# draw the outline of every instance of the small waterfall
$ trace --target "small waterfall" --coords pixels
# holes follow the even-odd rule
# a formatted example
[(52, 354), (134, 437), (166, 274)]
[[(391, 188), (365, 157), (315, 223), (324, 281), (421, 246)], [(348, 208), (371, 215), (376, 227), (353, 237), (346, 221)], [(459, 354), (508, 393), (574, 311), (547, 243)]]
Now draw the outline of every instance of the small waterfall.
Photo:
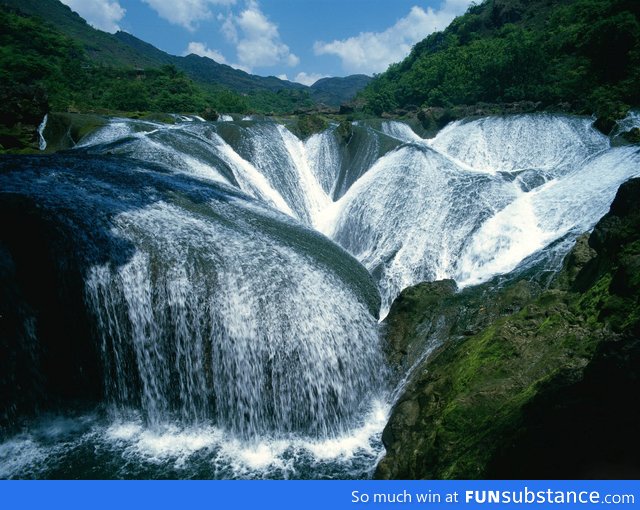
[(46, 128), (48, 120), (48, 114), (45, 114), (45, 115), (42, 121), (38, 127), (37, 131), (39, 138), (39, 150), (42, 151), (46, 150), (47, 146), (47, 142), (44, 136), (44, 132)]
[(314, 134), (304, 142), (304, 148), (306, 152), (306, 159), (316, 181), (321, 187), (325, 195), (320, 201), (323, 207), (327, 207), (328, 197), (333, 196), (341, 164), (341, 159), (339, 151), (339, 146), (333, 128), (320, 133)]

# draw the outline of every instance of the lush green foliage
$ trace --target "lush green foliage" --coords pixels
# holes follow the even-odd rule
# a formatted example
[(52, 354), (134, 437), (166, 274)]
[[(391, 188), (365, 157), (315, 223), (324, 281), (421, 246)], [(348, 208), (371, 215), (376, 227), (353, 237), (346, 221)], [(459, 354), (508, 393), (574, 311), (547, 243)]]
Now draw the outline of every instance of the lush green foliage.
[(564, 107), (580, 113), (597, 112), (601, 115), (616, 115), (630, 105), (640, 105), (640, 3), (634, 0), (488, 0), (480, 5), (471, 7), (465, 15), (458, 18), (443, 32), (434, 33), (414, 47), (411, 53), (403, 62), (393, 65), (369, 85), (362, 94), (368, 109), (377, 114), (408, 106), (443, 107), (470, 105), (481, 102), (500, 103), (535, 101), (546, 107), (568, 102)]
[[(142, 69), (158, 69), (168, 66), (173, 66), (190, 78), (203, 93), (207, 102), (220, 110), (238, 112), (252, 111), (262, 113), (282, 113), (308, 108), (314, 104), (309, 94), (316, 92), (300, 84), (281, 80), (275, 77), (263, 77), (250, 74), (196, 55), (189, 55), (185, 57), (170, 55), (125, 32), (110, 34), (94, 29), (68, 7), (57, 0), (0, 0), (0, 8), (12, 10), (33, 18), (43, 20), (55, 27), (54, 31), (73, 40), (82, 52), (85, 65), (95, 68), (110, 68), (108, 79), (114, 74), (112, 70), (131, 71)], [(365, 83), (357, 79), (354, 84), (346, 78), (341, 80), (351, 83), (350, 88), (336, 91), (337, 101), (350, 99)], [(155, 108), (153, 90), (149, 90), (151, 107)], [(176, 100), (178, 106), (185, 103), (185, 96)], [(195, 98), (196, 105), (202, 103), (202, 98)], [(160, 104), (166, 104), (166, 97), (160, 100)], [(194, 101), (186, 101), (191, 105)], [(127, 75), (120, 78), (127, 79)]]
[(372, 78), (368, 76), (359, 74), (345, 77), (322, 78), (310, 86), (312, 98), (317, 102), (332, 106), (339, 106), (346, 101), (354, 98), (358, 92), (364, 88), (371, 80)]

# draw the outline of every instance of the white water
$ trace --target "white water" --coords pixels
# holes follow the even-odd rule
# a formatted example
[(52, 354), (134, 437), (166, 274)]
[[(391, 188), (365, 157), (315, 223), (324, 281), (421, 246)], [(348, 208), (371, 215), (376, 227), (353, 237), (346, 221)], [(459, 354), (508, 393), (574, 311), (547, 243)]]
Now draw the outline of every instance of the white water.
[(510, 272), (528, 257), (568, 234), (576, 235), (590, 229), (606, 211), (620, 183), (640, 173), (640, 156), (637, 148), (611, 149), (608, 139), (592, 128), (590, 119), (546, 115), (489, 118), (450, 124), (432, 140), (423, 140), (402, 123), (384, 123), (383, 131), (409, 144), (383, 158), (341, 198), (331, 211), (327, 233), (357, 257), (377, 278), (383, 301), (382, 317), (402, 289), (421, 281), (452, 278), (462, 287), (483, 282), (496, 275)]
[(38, 127), (37, 131), (39, 138), (39, 150), (42, 151), (46, 150), (47, 146), (47, 142), (44, 136), (44, 130), (46, 129), (48, 118), (48, 114), (45, 114), (42, 121)]
[(625, 118), (617, 122), (617, 125), (612, 134), (615, 135), (629, 131), (636, 128), (640, 128), (640, 111), (636, 110), (631, 110)]
[[(86, 281), (91, 309), (96, 313), (105, 359), (110, 363), (108, 371), (116, 375), (108, 380), (114, 402), (127, 403), (135, 390), (123, 359), (128, 359), (142, 382), (140, 405), (151, 424), (164, 423), (176, 413), (183, 422), (200, 423), (213, 420), (240, 436), (255, 437), (267, 433), (284, 433), (302, 431), (324, 438), (347, 430), (368, 393), (379, 384), (373, 374), (382, 363), (374, 319), (362, 302), (339, 280), (290, 246), (264, 235), (257, 236), (225, 207), (214, 206), (215, 213), (238, 226), (201, 219), (180, 208), (159, 202), (151, 207), (119, 215), (113, 223), (119, 237), (132, 240), (140, 249), (127, 264), (116, 268), (107, 265), (94, 267)], [(215, 414), (207, 403), (215, 398)]]
[[(115, 471), (105, 470), (93, 474), (98, 478), (112, 477), (129, 478), (133, 476), (144, 477), (147, 472), (159, 472), (178, 478), (190, 478), (193, 474), (193, 464), (213, 478), (237, 478), (250, 479), (273, 478), (296, 479), (315, 475), (325, 478), (345, 478), (371, 475), (381, 448), (380, 433), (388, 418), (388, 405), (375, 401), (372, 409), (364, 418), (362, 425), (341, 436), (322, 439), (312, 439), (302, 436), (285, 439), (265, 437), (253, 442), (242, 441), (222, 429), (206, 425), (186, 428), (174, 423), (151, 429), (134, 412), (128, 420), (117, 419), (104, 424), (96, 415), (83, 415), (73, 418), (54, 416), (43, 417), (31, 430), (19, 434), (0, 444), (0, 479), (23, 478), (41, 478), (56, 469), (64, 471), (64, 464), (76, 462), (87, 455), (123, 465)], [(88, 477), (91, 472), (82, 472), (77, 475)]]
[[(241, 139), (208, 134), (221, 160), (231, 168), (240, 189), (331, 237), (354, 255), (375, 276), (383, 299), (382, 318), (401, 290), (422, 281), (453, 277), (460, 286), (480, 283), (517, 267), (523, 260), (562, 237), (590, 229), (604, 213), (618, 185), (638, 173), (636, 149), (611, 149), (609, 139), (593, 128), (591, 118), (541, 114), (485, 118), (451, 123), (432, 139), (422, 139), (407, 125), (400, 122), (382, 122), (381, 133), (406, 145), (379, 157), (370, 168), (366, 161), (381, 150), (377, 132), (366, 126), (354, 126), (364, 133), (353, 148), (354, 165), (362, 164), (351, 187), (344, 188), (345, 155), (332, 128), (301, 142), (284, 127), (262, 121), (241, 129)], [(622, 123), (629, 128), (636, 117), (632, 114)], [(342, 187), (344, 193), (336, 202), (332, 199)], [(192, 160), (181, 166), (197, 169)], [(550, 190), (565, 190), (562, 196)]]
[[(339, 247), (284, 215), (228, 187), (202, 183), (144, 166), (138, 168), (131, 160), (80, 158), (81, 176), (67, 167), (76, 160), (52, 159), (58, 170), (38, 175), (26, 170), (14, 178), (1, 175), (3, 191), (28, 194), (48, 211), (71, 211), (93, 228), (87, 237), (85, 227), (78, 227), (78, 254), (90, 261), (99, 252), (104, 262), (91, 264), (86, 271), (86, 303), (95, 323), (105, 376), (106, 406), (114, 424), (106, 426), (102, 418), (85, 432), (74, 431), (65, 452), (58, 440), (42, 439), (40, 432), (27, 432), (0, 445), (0, 468), (15, 477), (37, 469), (54, 474), (57, 456), (82, 456), (82, 448), (104, 448), (115, 461), (133, 453), (142, 464), (164, 461), (180, 464), (190, 456), (205, 452), (209, 462), (220, 463), (220, 477), (234, 477), (244, 470), (252, 477), (294, 475), (305, 464), (306, 472), (297, 476), (313, 476), (312, 465), (324, 462), (329, 477), (333, 464), (350, 476), (363, 476), (380, 450), (380, 399), (384, 400), (384, 368), (375, 313), (375, 289), (363, 269)], [(119, 251), (129, 245), (134, 251), (114, 257), (111, 249)], [(24, 449), (24, 462), (13, 457)], [(92, 244), (107, 237), (108, 246)]]

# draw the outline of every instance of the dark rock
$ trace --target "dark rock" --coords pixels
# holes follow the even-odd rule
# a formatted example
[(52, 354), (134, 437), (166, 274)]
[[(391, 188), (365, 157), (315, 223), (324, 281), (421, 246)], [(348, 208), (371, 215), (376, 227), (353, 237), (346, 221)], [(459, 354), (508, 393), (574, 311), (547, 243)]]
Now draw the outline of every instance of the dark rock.
[(341, 104), (339, 108), (339, 114), (341, 115), (345, 115), (354, 113), (355, 109), (355, 107), (351, 104)]
[(203, 118), (208, 121), (217, 121), (219, 117), (219, 113), (213, 109), (209, 107), (208, 107), (199, 115)]
[(632, 129), (621, 134), (621, 135), (627, 142), (635, 144), (640, 144), (640, 128), (637, 128), (637, 127)]
[(342, 120), (338, 126), (336, 132), (340, 139), (344, 144), (348, 144), (353, 136), (353, 127), (351, 122), (347, 120)]
[(616, 118), (607, 116), (599, 116), (596, 120), (593, 125), (597, 129), (602, 133), (606, 135), (610, 134), (616, 125)]

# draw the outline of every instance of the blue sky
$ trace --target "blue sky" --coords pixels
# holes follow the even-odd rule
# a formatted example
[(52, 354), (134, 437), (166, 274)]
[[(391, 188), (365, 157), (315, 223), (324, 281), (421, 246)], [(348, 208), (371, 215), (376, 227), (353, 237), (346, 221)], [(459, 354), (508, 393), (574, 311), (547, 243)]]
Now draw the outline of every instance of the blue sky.
[(110, 32), (124, 30), (171, 54), (180, 55), (195, 53), (252, 73), (265, 76), (272, 75), (309, 85), (322, 76), (342, 76), (358, 73), (371, 74), (384, 71), (390, 63), (397, 62), (407, 55), (411, 46), (432, 32), (445, 28), (454, 17), (465, 12), (472, 0), (61, 0), (97, 28)]

